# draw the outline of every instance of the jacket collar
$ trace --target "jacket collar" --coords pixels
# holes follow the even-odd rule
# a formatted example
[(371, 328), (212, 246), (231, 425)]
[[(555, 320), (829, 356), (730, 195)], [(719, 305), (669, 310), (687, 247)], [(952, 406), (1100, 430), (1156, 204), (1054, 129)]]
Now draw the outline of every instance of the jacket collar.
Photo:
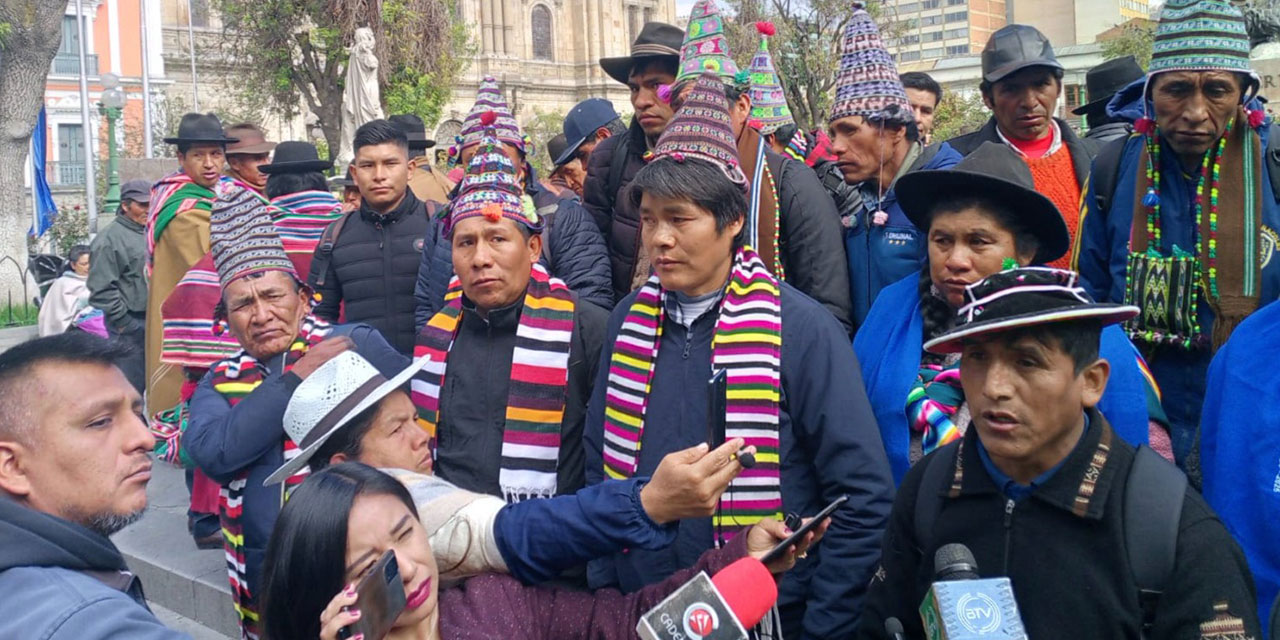
[(467, 298), (464, 293), (462, 300), (462, 305), (465, 312), (462, 316), (462, 322), (469, 324), (475, 323), (479, 326), (501, 331), (509, 330), (513, 332), (518, 328), (520, 316), (524, 305), (524, 296), (520, 297), (517, 301), (505, 307), (491, 310), (484, 316), (479, 313), (474, 303)]
[(116, 223), (122, 225), (122, 227), (140, 234), (145, 231), (145, 225), (142, 223), (136, 222), (123, 212), (117, 213)]
[(423, 206), (411, 189), (406, 186), (404, 198), (396, 208), (386, 213), (379, 213), (373, 210), (362, 200), (359, 211), (362, 218), (370, 222), (389, 224), (409, 216), (422, 209)]

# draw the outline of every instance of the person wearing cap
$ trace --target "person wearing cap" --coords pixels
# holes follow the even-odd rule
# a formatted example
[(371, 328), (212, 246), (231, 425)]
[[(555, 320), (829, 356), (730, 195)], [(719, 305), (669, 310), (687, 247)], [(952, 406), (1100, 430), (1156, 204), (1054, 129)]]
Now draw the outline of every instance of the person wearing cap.
[(1099, 156), (1082, 200), (1082, 228), (1073, 265), (1095, 298), (1138, 305), (1144, 312), (1125, 328), (1143, 351), (1163, 392), (1176, 458), (1194, 479), (1196, 468), (1189, 462), (1199, 421), (1207, 368), (1214, 352), (1247, 315), (1280, 296), (1280, 260), (1275, 259), (1280, 221), (1280, 206), (1273, 186), (1272, 127), (1256, 95), (1260, 81), (1250, 67), (1249, 40), (1242, 15), (1235, 5), (1221, 0), (1174, 0), (1163, 5), (1147, 80), (1129, 85), (1112, 99), (1110, 112), (1135, 120), (1137, 135), (1109, 144)]
[(732, 482), (714, 517), (682, 519), (675, 544), (656, 552), (635, 549), (600, 560), (588, 569), (592, 587), (616, 584), (626, 592), (667, 577), (676, 569), (692, 564), (699, 553), (739, 532), (742, 526), (785, 513), (813, 516), (837, 496), (848, 495), (850, 500), (831, 517), (829, 537), (778, 584), (783, 637), (845, 637), (854, 625), (876, 561), (892, 495), (892, 476), (844, 329), (824, 307), (774, 276), (754, 250), (743, 244), (748, 186), (738, 158), (722, 79), (708, 72), (697, 81), (654, 151), (654, 159), (634, 179), (630, 194), (643, 219), (642, 238), (655, 270), (644, 286), (621, 301), (610, 318), (585, 430), (588, 483), (652, 474), (662, 456), (708, 440), (709, 376), (725, 371), (725, 438), (745, 437), (757, 448), (755, 466)]
[[(258, 636), (257, 600), (260, 570), (267, 540), (284, 498), (283, 486), (264, 487), (263, 480), (296, 451), (284, 432), (283, 417), (294, 389), (320, 366), (341, 352), (353, 350), (373, 364), (385, 376), (393, 376), (407, 366), (408, 358), (396, 352), (372, 326), (357, 324), (334, 326), (312, 315), (312, 291), (299, 279), (274, 227), (269, 206), (246, 186), (232, 186), (219, 195), (211, 217), (212, 251), (222, 295), (215, 314), (219, 330), (235, 337), (242, 350), (214, 363), (198, 384), (189, 402), (189, 424), (180, 445), (198, 469), (222, 487), (218, 506), (227, 553), (232, 598), (245, 638)], [(284, 485), (295, 486), (301, 477), (292, 477)]]
[(599, 143), (613, 136), (626, 134), (627, 128), (609, 100), (601, 98), (590, 98), (575, 105), (565, 117), (562, 124), (562, 130), (567, 146), (563, 151), (553, 157), (553, 163), (557, 166), (567, 165), (572, 159), (578, 159), (584, 167), (588, 165), (591, 153)]
[(920, 133), (920, 141), (927, 146), (931, 141), (931, 135), (933, 128), (935, 114), (943, 95), (943, 89), (931, 76), (922, 72), (909, 72), (900, 74), (899, 79), (903, 85)]
[[(1070, 239), (1053, 203), (1035, 191), (1030, 171), (1009, 148), (988, 142), (951, 169), (913, 172), (900, 180), (899, 204), (925, 237), (929, 254), (924, 268), (883, 289), (853, 341), (864, 382), (896, 480), (900, 482), (910, 466), (933, 451), (961, 438), (972, 423), (972, 415), (959, 381), (959, 356), (941, 356), (923, 351), (922, 345), (952, 327), (966, 287), (1011, 266), (1043, 265), (1067, 251)], [(1121, 437), (1134, 446), (1159, 441), (1158, 450), (1172, 460), (1158, 397), (1137, 351), (1117, 325), (1102, 332), (1101, 353), (1111, 364), (1110, 381), (1098, 407)]]
[(274, 222), (286, 252), (294, 262), (297, 273), (309, 273), (312, 260), (326, 227), (344, 215), (342, 204), (329, 189), (323, 172), (332, 168), (332, 161), (320, 159), (317, 148), (312, 143), (297, 141), (282, 142), (275, 150), (272, 162), (260, 166), (259, 170), (267, 176), (264, 193), (275, 209)]
[[(584, 165), (579, 158), (566, 154), (568, 144), (564, 133), (555, 136), (548, 141), (547, 146), (548, 154), (553, 164), (553, 170), (547, 177), (542, 180), (542, 185), (548, 189), (559, 194), (561, 198), (574, 198), (581, 199), (583, 184), (585, 177)], [(556, 159), (563, 156), (568, 157), (568, 161), (563, 164), (555, 163)]]
[(226, 166), (225, 175), (239, 181), (260, 193), (264, 191), (268, 176), (260, 171), (260, 167), (268, 163), (277, 144), (266, 140), (264, 131), (256, 124), (246, 122), (233, 125), (227, 128), (227, 135), (239, 140), (226, 146)]
[(359, 188), (352, 177), (352, 168), (348, 167), (347, 174), (340, 176), (335, 176), (328, 179), (328, 185), (331, 191), (340, 192), (340, 199), (343, 213), (358, 210), (360, 205), (361, 200)]
[[(935, 579), (934, 553), (946, 544), (965, 545), (980, 575), (1009, 578), (1025, 636), (1039, 640), (1094, 638), (1260, 638), (1253, 586), (1244, 555), (1223, 524), (1177, 469), (1145, 447), (1136, 448), (1119, 435), (1097, 405), (1109, 385), (1112, 364), (1099, 355), (1102, 329), (1138, 315), (1137, 307), (1095, 303), (1074, 272), (1043, 267), (1025, 267), (1001, 271), (966, 288), (952, 328), (925, 343), (924, 348), (935, 355), (961, 354), (959, 375), (973, 423), (962, 438), (933, 452), (908, 472), (895, 499), (879, 568), (870, 588), (858, 631), (861, 638), (887, 638), (885, 619), (896, 616), (908, 637), (923, 637), (921, 604)], [(1168, 569), (1158, 584), (1139, 581), (1136, 561)], [(1130, 532), (1150, 534), (1130, 541)]]
[(118, 365), (140, 394), (145, 388), (144, 336), (148, 289), (146, 277), (147, 245), (145, 235), (151, 184), (149, 180), (130, 180), (121, 186), (120, 207), (114, 220), (95, 237), (91, 245), (91, 253), (94, 258), (90, 267), (87, 283), (90, 293), (89, 304), (103, 311), (109, 335), (125, 340), (135, 347), (136, 353)]
[(1111, 141), (1127, 137), (1132, 131), (1132, 121), (1122, 117), (1109, 115), (1107, 107), (1113, 95), (1134, 82), (1144, 77), (1145, 73), (1137, 62), (1134, 56), (1130, 55), (1104, 62), (1088, 71), (1086, 75), (1087, 96), (1089, 101), (1073, 110), (1072, 114), (1084, 116), (1087, 127), (1085, 139), (1095, 142), (1099, 148)]
[(498, 117), (484, 118), (480, 141), (442, 227), (442, 239), (451, 245), (452, 278), (441, 309), (419, 330), (414, 357), (430, 357), (421, 374), (413, 383), (414, 399), (428, 428), (436, 437), (436, 474), (466, 490), (503, 497), (508, 502), (573, 493), (583, 485), (582, 431), (601, 348), (607, 313), (553, 275), (538, 261), (543, 249), (544, 218), (524, 205), (524, 188), (498, 134)]
[[(1030, 168), (1038, 191), (1054, 201), (1066, 224), (1073, 240), (1078, 235), (1080, 195), (1089, 173), (1096, 147), (1093, 142), (1079, 138), (1067, 123), (1053, 115), (1061, 92), (1064, 70), (1047, 38), (1033, 26), (1020, 24), (1010, 24), (996, 31), (987, 42), (982, 53), (982, 80), (979, 86), (984, 102), (993, 115), (978, 131), (949, 140), (950, 145), (962, 155), (967, 155), (988, 141), (1006, 144), (1020, 155)], [(1051, 263), (1054, 267), (1066, 268), (1072, 255), (1070, 251)]]
[(659, 98), (658, 89), (673, 82), (677, 71), (684, 30), (658, 21), (645, 24), (631, 45), (629, 56), (601, 58), (599, 64), (609, 77), (630, 88), (630, 100), (634, 113), (631, 124), (625, 134), (613, 136), (599, 143), (586, 166), (583, 202), (606, 239), (610, 266), (613, 298), (617, 300), (627, 296), (648, 274), (648, 269), (637, 269), (640, 227), (639, 214), (625, 195), (625, 189), (645, 164), (645, 155), (656, 143), (674, 114), (671, 105)]
[[(958, 163), (961, 155), (944, 142), (925, 146), (919, 139), (919, 131), (893, 60), (885, 48), (875, 21), (861, 4), (857, 4), (841, 38), (841, 65), (836, 78), (835, 99), (827, 123), (834, 163), (845, 183), (856, 188), (856, 193), (840, 211), (854, 329), (859, 329), (883, 288), (918, 272), (928, 253), (923, 233), (909, 221), (899, 202), (896, 184), (903, 177), (917, 171), (946, 169)], [(831, 182), (828, 171), (823, 182)]]
[(427, 137), (425, 125), (417, 114), (396, 114), (387, 119), (404, 130), (409, 146), (410, 176), (408, 185), (420, 201), (448, 204), (450, 194), (454, 188), (454, 183), (434, 169), (428, 157), (427, 150), (435, 146), (435, 141)]

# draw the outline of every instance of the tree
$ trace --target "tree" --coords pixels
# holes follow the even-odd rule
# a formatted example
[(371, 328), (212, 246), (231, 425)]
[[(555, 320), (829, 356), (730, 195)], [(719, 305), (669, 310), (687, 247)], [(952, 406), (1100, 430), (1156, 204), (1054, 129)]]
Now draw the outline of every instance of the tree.
[(1156, 24), (1150, 20), (1136, 19), (1120, 26), (1120, 33), (1116, 36), (1102, 42), (1102, 52), (1105, 60), (1109, 60), (1129, 55), (1133, 55), (1141, 67), (1145, 70), (1149, 65), (1152, 53)]
[(66, 0), (4, 0), (0, 5), (0, 24), (5, 25), (0, 43), (0, 200), (7, 204), (0, 209), (0, 257), (14, 259), (20, 269), (0, 268), (0, 294), (21, 295), (23, 284), (19, 270), (26, 268), (27, 256), (26, 234), (30, 224), (23, 186), (29, 143), (43, 99), (46, 78), (61, 40), (61, 23), (67, 4)]
[(553, 168), (552, 161), (546, 150), (549, 140), (562, 132), (564, 114), (556, 111), (544, 112), (539, 109), (535, 108), (533, 117), (529, 119), (523, 124), (522, 128), (533, 144), (532, 152), (528, 155), (527, 159), (534, 168), (539, 178), (546, 178)]
[(979, 93), (973, 91), (967, 92), (946, 91), (935, 112), (934, 125), (931, 140), (949, 140), (978, 129), (987, 121), (990, 115)]

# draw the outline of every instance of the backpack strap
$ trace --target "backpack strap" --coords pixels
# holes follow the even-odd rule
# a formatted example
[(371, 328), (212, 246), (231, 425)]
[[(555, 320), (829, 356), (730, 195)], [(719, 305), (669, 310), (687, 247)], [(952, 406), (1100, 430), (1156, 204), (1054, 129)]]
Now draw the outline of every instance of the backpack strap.
[(325, 284), (328, 268), (331, 262), (334, 248), (344, 226), (347, 221), (356, 211), (347, 211), (339, 218), (326, 227), (320, 239), (313, 262), (313, 269), (317, 274), (316, 280), (312, 285), (318, 288)]
[(628, 131), (614, 148), (606, 183), (605, 193), (611, 211), (616, 208), (617, 195), (620, 188), (627, 157), (631, 143), (632, 133)]
[(1103, 145), (1094, 159), (1089, 178), (1092, 182), (1096, 207), (1096, 211), (1104, 214), (1109, 211), (1112, 199), (1119, 179), (1120, 161), (1128, 137), (1115, 140)]
[(923, 554), (932, 548), (934, 527), (943, 505), (944, 491), (949, 487), (959, 446), (950, 446), (939, 450), (936, 454), (926, 457), (918, 463), (925, 465), (922, 480), (917, 492), (914, 515), (915, 535), (916, 543)]
[(1126, 482), (1123, 505), (1123, 524), (1126, 552), (1139, 592), (1139, 601), (1142, 608), (1142, 637), (1148, 638), (1154, 625), (1160, 598), (1173, 574), (1176, 558), (1177, 542), (1183, 503), (1187, 488), (1187, 478), (1182, 472), (1145, 444), (1137, 449)]

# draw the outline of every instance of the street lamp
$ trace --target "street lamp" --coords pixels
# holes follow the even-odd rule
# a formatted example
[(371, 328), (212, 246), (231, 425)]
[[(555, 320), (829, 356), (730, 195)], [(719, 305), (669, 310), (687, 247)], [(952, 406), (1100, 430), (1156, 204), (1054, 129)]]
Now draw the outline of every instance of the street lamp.
[(116, 123), (121, 116), (126, 99), (125, 93), (119, 88), (119, 78), (113, 73), (106, 73), (101, 76), (101, 82), (105, 89), (102, 94), (99, 104), (99, 112), (107, 119), (108, 127), (108, 164), (107, 173), (108, 187), (104, 202), (104, 208), (109, 212), (114, 212), (118, 210), (120, 203), (120, 182), (118, 168), (118, 151), (116, 143)]

